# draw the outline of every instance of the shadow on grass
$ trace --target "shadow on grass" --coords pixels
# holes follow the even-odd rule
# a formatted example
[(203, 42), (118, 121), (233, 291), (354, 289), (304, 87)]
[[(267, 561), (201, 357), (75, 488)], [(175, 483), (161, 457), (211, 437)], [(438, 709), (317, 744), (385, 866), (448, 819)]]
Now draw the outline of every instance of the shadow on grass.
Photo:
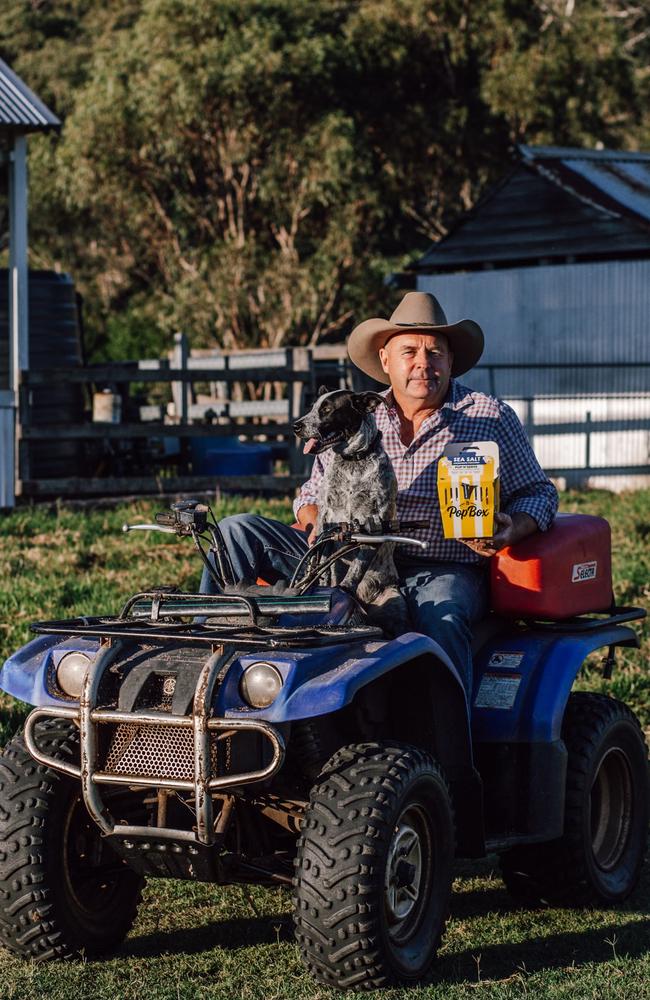
[(451, 918), (458, 920), (462, 920), (474, 917), (483, 917), (490, 912), (515, 911), (515, 906), (504, 887), (500, 883), (487, 889), (482, 888), (458, 891), (452, 893), (451, 902)]
[[(452, 893), (451, 904), (451, 917), (455, 920), (464, 920), (477, 917), (482, 918), (491, 913), (512, 915), (528, 911), (533, 912), (533, 908), (524, 903), (520, 906), (515, 902), (501, 883), (498, 882), (488, 888), (466, 889)], [(618, 905), (618, 912), (634, 911), (650, 912), (650, 880), (646, 873), (641, 884), (629, 899)], [(548, 909), (541, 905), (536, 912), (543, 912)], [(648, 939), (650, 943), (650, 917), (648, 927)], [(550, 907), (548, 912), (553, 912), (554, 908)], [(650, 870), (650, 866), (646, 866), (646, 870)]]
[[(548, 970), (609, 962), (616, 958), (638, 958), (650, 952), (650, 919), (638, 919), (628, 922), (610, 923), (583, 930), (533, 936), (523, 941), (467, 947), (441, 956), (433, 970), (432, 983), (477, 983), (477, 960), (479, 956), (481, 981), (506, 979), (520, 973), (529, 974)], [(285, 944), (293, 940), (293, 921), (287, 913), (263, 917), (244, 917), (210, 923), (204, 926), (156, 932), (129, 938), (120, 951), (120, 957), (146, 957), (164, 954), (196, 954), (209, 951), (216, 947), (236, 949), (268, 945)], [(495, 914), (495, 919), (514, 918), (527, 912), (514, 905), (500, 880), (496, 879), (487, 886), (460, 890), (452, 894), (451, 916), (456, 921)], [(650, 864), (645, 863), (639, 885), (631, 898), (620, 906), (619, 913), (631, 910), (643, 912), (650, 897)], [(494, 863), (486, 859), (460, 869), (458, 875), (491, 877), (495, 869)], [(529, 910), (529, 914), (544, 912)]]
[(642, 919), (628, 923), (612, 924), (578, 932), (567, 932), (539, 937), (516, 943), (503, 942), (499, 944), (469, 948), (441, 957), (433, 973), (432, 983), (477, 982), (477, 959), (482, 981), (495, 981), (507, 979), (518, 972), (528, 974), (569, 967), (579, 968), (588, 964), (611, 962), (614, 958), (625, 959), (639, 958), (650, 951), (650, 944), (648, 936), (649, 922)]
[[(648, 935), (649, 924), (646, 919), (628, 923), (612, 924), (578, 932), (567, 932), (537, 937), (516, 943), (510, 942), (464, 949), (441, 957), (435, 967), (431, 982), (436, 983), (458, 983), (477, 980), (477, 960), (480, 955), (480, 974), (482, 980), (503, 980), (518, 972), (533, 973), (571, 966), (578, 968), (587, 964), (608, 962), (615, 958), (636, 958), (650, 951)], [(145, 935), (127, 940), (120, 953), (121, 957), (147, 957), (164, 953), (193, 954), (209, 951), (216, 946), (233, 949), (288, 942), (292, 940), (292, 921), (288, 916), (236, 919), (181, 931), (176, 930)]]
[(143, 957), (166, 953), (195, 954), (210, 950), (216, 946), (234, 949), (288, 941), (292, 939), (293, 921), (289, 915), (263, 917), (237, 918), (221, 922), (214, 922), (201, 927), (163, 931), (129, 938), (120, 950), (119, 955), (125, 957)]

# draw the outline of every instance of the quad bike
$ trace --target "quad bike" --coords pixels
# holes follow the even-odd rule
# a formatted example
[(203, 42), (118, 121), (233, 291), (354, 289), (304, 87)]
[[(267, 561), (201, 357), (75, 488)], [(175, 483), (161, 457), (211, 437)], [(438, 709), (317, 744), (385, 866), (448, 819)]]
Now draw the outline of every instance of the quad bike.
[[(434, 640), (412, 631), (390, 640), (368, 620), (350, 593), (317, 585), (331, 557), (318, 558), (336, 538), (340, 555), (387, 538), (413, 544), (399, 524), (329, 525), (287, 588), (237, 588), (218, 524), (205, 505), (184, 501), (149, 525), (133, 525), (191, 537), (224, 593), (212, 597), (160, 587), (132, 596), (117, 616), (91, 616), (33, 624), (37, 637), (10, 657), (0, 671), (0, 687), (35, 707), (0, 759), (0, 941), (15, 954), (34, 960), (102, 955), (118, 947), (134, 922), (144, 877), (287, 886), (293, 893), (296, 936), (305, 964), (317, 979), (334, 987), (369, 988), (424, 979), (437, 953), (448, 911), (454, 858), (499, 853), (506, 887), (522, 903), (617, 904), (634, 890), (642, 868), (648, 823), (648, 770), (646, 745), (636, 717), (623, 703), (602, 695), (570, 692), (582, 662), (593, 650), (607, 649), (606, 669), (611, 671), (615, 647), (639, 645), (629, 622), (646, 614), (636, 607), (541, 621), (491, 614), (475, 632), (475, 684), (470, 706), (453, 663)], [(595, 560), (585, 560), (577, 576), (595, 575)]]

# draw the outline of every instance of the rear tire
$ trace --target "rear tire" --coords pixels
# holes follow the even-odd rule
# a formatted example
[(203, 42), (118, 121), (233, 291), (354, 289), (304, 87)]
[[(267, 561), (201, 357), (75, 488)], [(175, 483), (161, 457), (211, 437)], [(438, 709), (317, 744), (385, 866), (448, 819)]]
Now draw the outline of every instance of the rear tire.
[[(90, 958), (112, 951), (123, 941), (135, 918), (144, 880), (126, 866), (104, 841), (84, 806), (79, 781), (37, 763), (28, 752), (22, 736), (16, 736), (5, 748), (0, 759), (0, 943), (17, 955), (39, 961), (70, 958), (81, 953)], [(49, 720), (36, 726), (38, 743), (54, 757), (79, 764), (78, 730), (66, 720)]]
[(429, 754), (413, 747), (370, 743), (345, 747), (327, 764), (311, 795), (298, 844), (295, 885), (295, 916), (296, 934), (304, 962), (319, 981), (340, 988), (373, 989), (392, 983), (412, 983), (425, 977), (436, 955), (448, 912), (454, 852), (454, 825), (449, 790), (436, 762)]
[(637, 718), (626, 705), (609, 697), (588, 693), (575, 693), (570, 697), (565, 714), (562, 733), (568, 752), (568, 764), (564, 835), (557, 840), (542, 844), (517, 846), (501, 856), (502, 873), (507, 889), (517, 901), (524, 904), (594, 905), (615, 904), (627, 898), (637, 885), (644, 859), (649, 819), (649, 796), (647, 747)]

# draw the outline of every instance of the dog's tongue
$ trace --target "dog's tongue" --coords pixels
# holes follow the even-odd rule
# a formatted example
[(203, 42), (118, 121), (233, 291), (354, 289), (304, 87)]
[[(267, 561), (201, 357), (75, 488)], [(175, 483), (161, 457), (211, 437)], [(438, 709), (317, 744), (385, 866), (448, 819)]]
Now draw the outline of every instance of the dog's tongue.
[(316, 438), (310, 438), (306, 443), (303, 449), (303, 453), (306, 454), (310, 453), (316, 446), (318, 442)]

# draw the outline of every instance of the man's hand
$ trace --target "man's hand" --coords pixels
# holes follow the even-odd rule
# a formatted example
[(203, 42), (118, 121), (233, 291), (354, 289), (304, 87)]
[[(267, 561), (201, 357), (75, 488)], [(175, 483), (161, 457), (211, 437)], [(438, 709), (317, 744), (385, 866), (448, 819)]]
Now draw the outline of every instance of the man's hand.
[(499, 511), (495, 516), (495, 522), (497, 529), (492, 538), (478, 539), (458, 539), (480, 555), (487, 557), (493, 556), (496, 552), (503, 548), (515, 544), (539, 529), (533, 518), (522, 512), (516, 512), (512, 517)]
[(297, 517), (298, 522), (306, 533), (308, 545), (312, 546), (317, 536), (316, 526), (318, 514), (318, 510), (317, 505), (308, 504), (301, 507), (298, 512)]

